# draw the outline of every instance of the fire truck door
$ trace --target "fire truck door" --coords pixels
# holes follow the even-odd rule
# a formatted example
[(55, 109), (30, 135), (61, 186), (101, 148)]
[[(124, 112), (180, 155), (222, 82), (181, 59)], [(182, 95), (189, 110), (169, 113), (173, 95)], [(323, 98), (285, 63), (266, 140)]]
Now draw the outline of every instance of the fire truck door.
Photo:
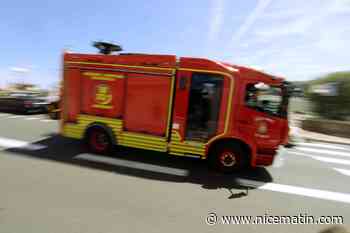
[(187, 114), (187, 121), (185, 133), (185, 139), (195, 141), (206, 141), (212, 137), (216, 135), (219, 119), (223, 87), (223, 78), (217, 75), (202, 73), (193, 73), (191, 78), (191, 82), (189, 92), (189, 102)]

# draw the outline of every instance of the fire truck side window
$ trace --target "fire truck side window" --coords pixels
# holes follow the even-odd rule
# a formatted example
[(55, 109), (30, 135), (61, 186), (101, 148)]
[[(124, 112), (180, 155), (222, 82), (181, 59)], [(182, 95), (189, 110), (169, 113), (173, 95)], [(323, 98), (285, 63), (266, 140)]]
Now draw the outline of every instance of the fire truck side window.
[(245, 102), (247, 106), (255, 108), (256, 107), (258, 102), (257, 95), (257, 91), (253, 84), (248, 84), (246, 88), (246, 93)]
[(194, 73), (192, 77), (190, 92), (187, 124), (186, 139), (193, 140), (204, 141), (215, 135), (216, 133), (219, 116), (221, 101), (223, 81), (223, 77), (217, 75), (201, 73)]
[(279, 115), (281, 114), (282, 104), (282, 91), (281, 87), (276, 87), (272, 86), (265, 90), (259, 90), (255, 87), (256, 83), (254, 84), (248, 84), (246, 88), (246, 92), (245, 101), (246, 106), (250, 107), (262, 112), (265, 112), (272, 115)]

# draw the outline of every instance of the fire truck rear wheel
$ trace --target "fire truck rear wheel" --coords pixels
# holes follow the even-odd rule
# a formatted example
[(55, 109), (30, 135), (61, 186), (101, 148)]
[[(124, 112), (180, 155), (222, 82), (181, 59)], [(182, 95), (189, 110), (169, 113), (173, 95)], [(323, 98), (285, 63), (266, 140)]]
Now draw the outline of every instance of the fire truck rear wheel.
[(86, 142), (88, 147), (91, 152), (99, 154), (106, 154), (111, 151), (112, 147), (112, 141), (108, 133), (103, 128), (99, 127), (93, 127), (88, 130), (86, 138)]
[(209, 161), (212, 167), (222, 172), (227, 173), (237, 172), (241, 170), (247, 166), (247, 154), (246, 154), (244, 149), (237, 143), (231, 143), (231, 145), (225, 145), (221, 144), (217, 145), (212, 149), (210, 154), (209, 157)]

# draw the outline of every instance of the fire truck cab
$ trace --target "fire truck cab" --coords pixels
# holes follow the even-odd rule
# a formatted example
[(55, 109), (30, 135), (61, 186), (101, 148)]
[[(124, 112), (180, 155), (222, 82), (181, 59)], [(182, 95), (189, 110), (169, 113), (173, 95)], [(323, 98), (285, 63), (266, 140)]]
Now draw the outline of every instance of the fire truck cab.
[(287, 144), (288, 126), (287, 114), (288, 96), (284, 79), (249, 68), (201, 58), (181, 57), (170, 55), (136, 54), (121, 54), (113, 55), (64, 53), (61, 133), (67, 137), (85, 140), (91, 150), (97, 153), (107, 153), (115, 145), (166, 152), (172, 155), (196, 157), (202, 159), (208, 159), (210, 163), (223, 172), (230, 172), (248, 167), (271, 165), (279, 145)]

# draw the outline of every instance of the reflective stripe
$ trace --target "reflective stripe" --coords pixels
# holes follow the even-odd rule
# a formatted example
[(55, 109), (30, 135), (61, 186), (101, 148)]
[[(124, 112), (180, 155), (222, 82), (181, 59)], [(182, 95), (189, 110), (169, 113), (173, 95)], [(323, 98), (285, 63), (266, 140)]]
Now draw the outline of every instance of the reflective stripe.
[(174, 92), (175, 80), (176, 80), (175, 76), (173, 76), (171, 81), (170, 96), (168, 106), (168, 113), (167, 126), (166, 133), (165, 137), (168, 138), (171, 127), (171, 117), (172, 117), (171, 115), (173, 107), (173, 98), (175, 93)]
[(114, 107), (110, 105), (103, 105), (95, 104), (91, 107), (103, 109), (111, 109)]
[(193, 155), (181, 153), (175, 152), (170, 152), (170, 154), (180, 156), (194, 158), (203, 158), (198, 155)]
[(190, 151), (194, 151), (199, 153), (203, 153), (205, 152), (205, 148), (200, 148), (188, 146), (183, 144), (178, 144), (172, 143), (170, 144), (173, 149), (179, 150)]
[(168, 140), (164, 137), (161, 137), (148, 135), (146, 134), (142, 134), (127, 132), (123, 132), (121, 136), (123, 138), (139, 138), (141, 140), (145, 140), (156, 141), (165, 142)]
[(121, 142), (139, 143), (146, 144), (144, 145), (157, 146), (161, 146), (165, 147), (167, 146), (167, 142), (154, 141), (148, 140), (137, 138), (127, 138), (123, 137), (123, 133), (121, 133), (118, 137), (118, 143)]
[(184, 153), (198, 154), (200, 156), (204, 155), (203, 154), (203, 153), (195, 151), (185, 150), (180, 150), (173, 148), (171, 150), (171, 154), (173, 152), (178, 153), (182, 153), (186, 154)]
[(166, 152), (167, 148), (166, 150), (166, 145), (164, 146), (151, 145), (143, 143), (138, 143), (140, 142), (135, 143), (133, 142), (129, 142), (121, 141), (121, 142), (117, 144), (119, 145), (133, 147), (143, 149), (155, 150), (157, 151)]
[(104, 77), (91, 77), (92, 80), (96, 80), (109, 81), (114, 81), (115, 79), (114, 78)]
[(220, 71), (210, 70), (199, 69), (183, 68), (178, 68), (178, 70), (183, 71), (198, 72), (207, 73), (220, 74), (228, 77), (232, 77), (233, 76), (229, 73)]
[(172, 132), (171, 142), (169, 144), (169, 153), (172, 154), (186, 156), (186, 153), (197, 154), (200, 156), (205, 156), (206, 146), (204, 143), (188, 141), (182, 141), (181, 137), (178, 131), (173, 129)]
[[(110, 74), (104, 73), (88, 72), (84, 72), (83, 75), (90, 76), (93, 78), (91, 79), (101, 78), (124, 78), (124, 75)], [(115, 79), (111, 79), (113, 80)]]
[(77, 123), (65, 123), (63, 126), (63, 134), (64, 136), (78, 139), (82, 139), (86, 130), (87, 126), (93, 123), (103, 123), (107, 125), (108, 127), (112, 129), (116, 136), (122, 129), (122, 121), (118, 119), (113, 119), (109, 118), (99, 117), (87, 115), (79, 115), (77, 118)]
[(91, 65), (106, 66), (123, 67), (134, 68), (151, 69), (171, 71), (175, 70), (174, 68), (170, 68), (156, 67), (142, 66), (126, 65), (118, 64), (108, 63), (90, 62), (80, 62), (70, 61), (66, 61), (65, 64), (80, 64)]

